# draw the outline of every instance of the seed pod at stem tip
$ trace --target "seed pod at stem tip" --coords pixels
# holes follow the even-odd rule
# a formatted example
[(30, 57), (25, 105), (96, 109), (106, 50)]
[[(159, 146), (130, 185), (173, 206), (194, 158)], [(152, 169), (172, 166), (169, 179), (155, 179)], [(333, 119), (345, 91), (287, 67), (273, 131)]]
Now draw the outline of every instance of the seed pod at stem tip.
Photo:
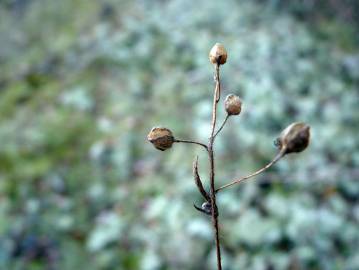
[(209, 56), (210, 61), (212, 64), (216, 64), (221, 65), (225, 64), (227, 59), (227, 52), (224, 46), (220, 43), (216, 43), (212, 48), (210, 51)]
[(237, 96), (233, 94), (229, 94), (231, 95), (227, 95), (227, 96), (224, 103), (226, 112), (229, 114), (227, 115), (239, 115), (241, 111), (242, 106), (242, 102), (240, 98)]
[(172, 143), (173, 144), (175, 140), (172, 133), (169, 129), (162, 127), (153, 127), (147, 136), (148, 141), (149, 141), (153, 144), (155, 148), (159, 150), (164, 151), (172, 147)]
[(284, 152), (284, 154), (294, 153), (294, 152), (298, 153), (304, 151), (307, 147), (309, 145), (310, 139), (310, 126), (302, 122), (297, 122), (293, 123), (283, 130), (279, 137), (277, 141), (277, 144), (280, 150)]

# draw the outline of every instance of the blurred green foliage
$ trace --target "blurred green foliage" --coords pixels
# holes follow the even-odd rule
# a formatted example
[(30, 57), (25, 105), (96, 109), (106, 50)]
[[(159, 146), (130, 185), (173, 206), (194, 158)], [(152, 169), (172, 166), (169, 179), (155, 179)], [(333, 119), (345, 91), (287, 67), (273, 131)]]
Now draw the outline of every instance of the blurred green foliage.
[[(208, 166), (205, 153), (196, 146), (178, 145), (163, 153), (156, 150), (144, 139), (153, 125), (163, 125), (170, 128), (178, 138), (204, 140), (208, 138), (213, 84), (212, 69), (207, 57), (209, 49), (218, 40), (227, 46), (229, 60), (222, 70), (224, 95), (232, 92), (244, 98), (244, 110), (240, 117), (231, 119), (217, 142), (217, 182), (223, 184), (237, 176), (251, 172), (269, 161), (275, 152), (272, 142), (283, 128), (293, 121), (306, 121), (312, 126), (312, 144), (306, 152), (286, 158), (264, 175), (218, 195), (224, 269), (339, 269), (354, 270), (359, 268), (359, 169), (359, 82), (358, 3), (354, 1), (199, 1), (179, 0), (163, 1), (5, 0), (0, 3), (0, 269), (215, 269), (215, 260), (210, 220), (193, 209), (192, 202), (202, 203), (191, 177), (191, 163), (196, 154), (200, 154), (200, 170), (205, 180)], [(219, 118), (224, 118), (224, 109), (220, 108)]]

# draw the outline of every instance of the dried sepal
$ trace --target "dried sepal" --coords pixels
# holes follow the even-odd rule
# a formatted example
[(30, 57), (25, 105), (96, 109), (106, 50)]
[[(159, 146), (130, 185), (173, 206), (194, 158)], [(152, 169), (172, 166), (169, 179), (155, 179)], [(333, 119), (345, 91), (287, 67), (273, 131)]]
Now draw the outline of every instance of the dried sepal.
[(193, 163), (193, 172), (195, 183), (199, 191), (205, 199), (209, 201), (210, 200), (210, 196), (209, 195), (204, 188), (198, 172), (198, 155)]
[(154, 127), (149, 133), (147, 137), (148, 141), (150, 141), (154, 146), (157, 149), (164, 151), (167, 149), (171, 148), (175, 140), (172, 133), (169, 129), (162, 127)]
[(287, 154), (297, 152), (295, 153), (301, 152), (305, 150), (309, 144), (310, 140), (310, 126), (302, 122), (295, 122), (290, 125), (282, 131), (279, 138), (275, 141), (280, 150), (283, 154)]
[(225, 64), (227, 59), (227, 52), (224, 46), (220, 43), (216, 43), (212, 48), (210, 51), (209, 56), (210, 61), (212, 64), (216, 64), (221, 65)]
[(229, 95), (228, 94), (224, 102), (225, 109), (228, 115), (239, 115), (241, 111), (242, 106), (242, 102), (240, 98), (236, 95), (232, 94)]

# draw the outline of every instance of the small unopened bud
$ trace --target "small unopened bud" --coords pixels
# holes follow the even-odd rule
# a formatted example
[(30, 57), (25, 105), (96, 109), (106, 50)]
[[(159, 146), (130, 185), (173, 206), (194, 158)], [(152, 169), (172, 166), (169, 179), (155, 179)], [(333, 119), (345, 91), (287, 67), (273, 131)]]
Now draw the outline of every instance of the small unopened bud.
[(241, 111), (242, 103), (241, 99), (237, 96), (233, 94), (231, 94), (227, 96), (224, 103), (226, 112), (229, 114), (227, 115), (239, 115)]
[(204, 202), (201, 206), (202, 209), (206, 214), (211, 215), (212, 210), (211, 203), (207, 201), (208, 202)]
[(210, 51), (209, 56), (210, 62), (214, 64), (222, 65), (226, 63), (227, 57), (227, 52), (225, 48), (222, 44), (218, 43), (216, 43), (212, 48)]
[(199, 207), (194, 204), (195, 209), (205, 214), (210, 215), (211, 215), (212, 211), (211, 203), (207, 201), (205, 202), (200, 206), (202, 207)]
[(148, 141), (150, 141), (154, 146), (156, 148), (162, 151), (171, 148), (171, 147), (175, 140), (172, 133), (169, 129), (160, 127), (154, 127), (149, 133), (147, 137)]
[(310, 126), (304, 123), (300, 122), (295, 122), (297, 123), (293, 123), (283, 130), (280, 136), (277, 141), (277, 144), (280, 149), (280, 150), (284, 152), (284, 154), (287, 154), (295, 152), (301, 152), (305, 150), (309, 144), (310, 140)]

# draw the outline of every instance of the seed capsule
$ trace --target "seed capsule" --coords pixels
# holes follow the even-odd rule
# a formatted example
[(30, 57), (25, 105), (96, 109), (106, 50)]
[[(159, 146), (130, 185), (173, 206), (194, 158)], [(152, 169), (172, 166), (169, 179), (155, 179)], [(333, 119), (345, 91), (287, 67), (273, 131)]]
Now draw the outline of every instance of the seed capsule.
[(147, 137), (148, 141), (150, 141), (154, 146), (156, 148), (162, 151), (164, 151), (167, 149), (171, 148), (171, 147), (174, 142), (174, 138), (172, 133), (169, 129), (161, 127), (154, 127), (149, 133)]
[(222, 65), (226, 63), (227, 57), (227, 52), (225, 48), (222, 44), (218, 43), (216, 43), (212, 48), (210, 51), (209, 56), (210, 62), (213, 64), (217, 64)]
[(300, 122), (295, 122), (297, 123), (293, 123), (283, 130), (280, 136), (277, 141), (279, 147), (281, 151), (284, 151), (284, 154), (287, 154), (295, 152), (301, 152), (305, 150), (309, 144), (310, 140), (310, 126), (304, 123)]
[(224, 103), (225, 107), (226, 112), (227, 110), (228, 115), (239, 115), (241, 111), (242, 103), (241, 99), (237, 96), (233, 94), (231, 94), (227, 96)]

